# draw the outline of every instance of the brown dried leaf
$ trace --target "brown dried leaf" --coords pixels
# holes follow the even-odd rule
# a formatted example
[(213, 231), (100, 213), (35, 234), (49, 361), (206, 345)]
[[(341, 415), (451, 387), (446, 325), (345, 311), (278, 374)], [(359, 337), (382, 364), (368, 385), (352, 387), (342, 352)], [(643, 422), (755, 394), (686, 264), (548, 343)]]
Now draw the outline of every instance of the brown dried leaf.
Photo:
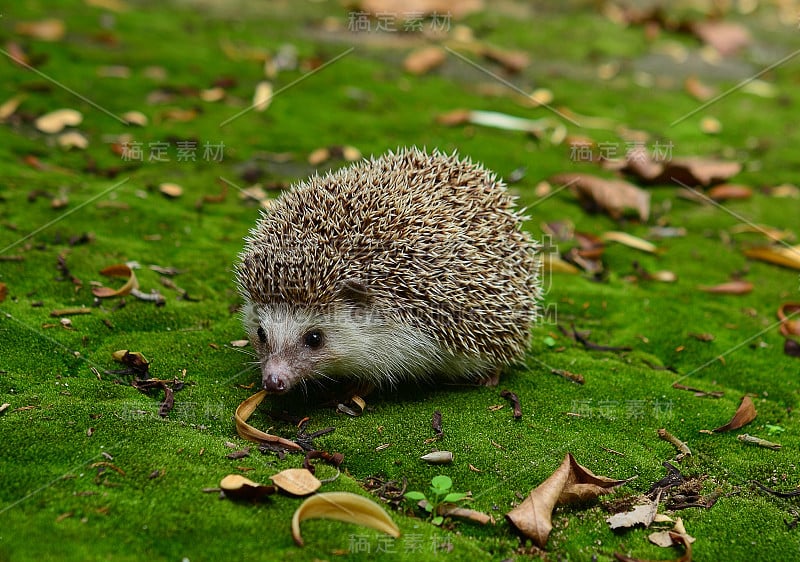
[(55, 18), (29, 22), (18, 22), (15, 26), (15, 32), (19, 34), (43, 41), (54, 42), (61, 40), (65, 36), (66, 29), (63, 21)]
[(513, 73), (518, 73), (525, 69), (530, 63), (530, 57), (527, 52), (518, 50), (508, 50), (486, 45), (482, 50), (482, 55), (486, 58), (503, 66), (506, 71)]
[(92, 293), (99, 298), (105, 298), (109, 297), (127, 295), (133, 290), (139, 288), (138, 281), (133, 270), (126, 264), (115, 264), (100, 271), (101, 274), (110, 277), (127, 277), (128, 279), (124, 285), (119, 289), (115, 290), (108, 287), (92, 287)]
[(283, 438), (263, 432), (251, 426), (246, 423), (256, 408), (263, 400), (267, 394), (266, 390), (262, 390), (242, 402), (237, 408), (234, 416), (237, 432), (242, 438), (259, 443), (267, 443), (285, 448), (291, 451), (302, 451), (302, 448), (298, 444)]
[(745, 395), (732, 419), (728, 423), (713, 430), (714, 432), (719, 433), (741, 428), (751, 422), (756, 418), (757, 414), (753, 401), (749, 396)]
[(131, 352), (128, 350), (119, 350), (112, 353), (112, 359), (125, 365), (140, 375), (143, 375), (147, 373), (149, 369), (149, 362), (141, 352)]
[(220, 482), (219, 488), (225, 493), (225, 496), (234, 499), (248, 500), (255, 501), (267, 495), (275, 494), (276, 490), (276, 486), (269, 486), (254, 482), (245, 477), (238, 474), (231, 474), (224, 477)]
[[(778, 317), (781, 321), (780, 330), (781, 334), (786, 337), (795, 336), (800, 336), (800, 303), (783, 303), (778, 310)], [(2, 291), (0, 289), (0, 301), (2, 301), (1, 295)]]
[(750, 293), (754, 287), (752, 283), (744, 280), (736, 280), (712, 286), (700, 286), (698, 289), (705, 292), (716, 294), (741, 295)]
[(663, 531), (651, 533), (647, 538), (654, 544), (661, 547), (670, 547), (680, 543), (674, 540), (672, 534), (684, 535), (688, 543), (693, 543), (696, 539), (687, 533), (683, 524), (682, 518), (678, 517), (675, 522), (672, 531)]
[(570, 189), (576, 194), (580, 202), (591, 210), (599, 209), (605, 211), (616, 220), (621, 218), (625, 209), (632, 209), (636, 210), (641, 220), (645, 221), (649, 218), (650, 206), (650, 194), (634, 185), (621, 180), (608, 179), (581, 173), (568, 173), (555, 175), (550, 181), (555, 184), (569, 185)]
[(699, 101), (706, 101), (712, 98), (716, 93), (715, 89), (703, 83), (695, 76), (690, 76), (685, 80), (684, 85), (686, 91), (693, 97)]
[(8, 291), (7, 284), (3, 282), (0, 282), (0, 302), (3, 302), (7, 296)]
[(308, 470), (304, 468), (294, 468), (284, 470), (270, 477), (275, 486), (284, 491), (295, 496), (305, 496), (316, 492), (322, 485), (321, 481), (317, 478)]
[(470, 13), (482, 10), (484, 6), (483, 0), (461, 0), (457, 1), (449, 0), (360, 0), (360, 8), (375, 15), (388, 14), (410, 17), (422, 17), (434, 14), (450, 14), (454, 19), (458, 19)]
[(83, 118), (82, 114), (78, 111), (73, 109), (63, 108), (43, 115), (37, 118), (34, 123), (37, 129), (42, 132), (49, 134), (58, 133), (68, 126), (77, 126), (82, 122)]
[(778, 265), (795, 269), (800, 269), (800, 245), (791, 247), (779, 246), (767, 246), (751, 248), (743, 251), (746, 257)]
[(129, 111), (122, 114), (121, 117), (130, 124), (135, 125), (142, 127), (146, 126), (148, 123), (148, 119), (146, 115), (139, 111)]
[(643, 525), (647, 528), (652, 523), (657, 511), (659, 503), (658, 498), (654, 501), (649, 501), (644, 504), (635, 506), (631, 511), (617, 513), (607, 518), (606, 520), (612, 530), (624, 528), (630, 528), (639, 525)]
[(677, 183), (693, 187), (700, 185), (705, 186), (724, 181), (738, 173), (741, 169), (741, 165), (737, 162), (715, 160), (695, 157), (696, 158), (675, 158), (666, 163), (660, 177), (653, 180), (654, 183)]
[(387, 513), (376, 503), (359, 495), (347, 492), (327, 492), (329, 493), (316, 494), (306, 499), (296, 510), (292, 519), (292, 534), (295, 542), (299, 547), (304, 545), (300, 532), (300, 523), (305, 520), (315, 518), (333, 519), (356, 524), (372, 528), (396, 538), (400, 536), (400, 530)]
[(77, 131), (68, 131), (59, 135), (56, 142), (63, 148), (69, 149), (74, 148), (82, 150), (88, 148), (89, 142), (87, 138)]
[(734, 54), (751, 43), (751, 36), (749, 30), (739, 23), (717, 20), (711, 20), (695, 23), (690, 27), (693, 34), (706, 44), (714, 48), (720, 55), (727, 56)]
[(173, 183), (163, 183), (159, 185), (159, 192), (165, 196), (169, 198), (176, 198), (180, 197), (183, 193), (183, 189), (180, 185)]
[[(674, 560), (662, 561), (665, 562), (692, 562), (692, 554), (691, 543), (694, 539), (684, 534), (680, 534), (670, 530), (669, 535), (675, 545), (680, 544), (684, 546), (685, 550), (682, 556)], [(615, 551), (614, 556), (619, 562), (652, 562), (649, 560), (631, 557)]]
[(419, 75), (425, 74), (443, 64), (446, 59), (446, 51), (438, 45), (431, 45), (413, 51), (407, 56), (403, 62), (403, 68), (408, 72), (412, 74)]
[(595, 475), (590, 471), (577, 463), (572, 455), (568, 453), (559, 467), (551, 476), (531, 492), (521, 504), (506, 514), (507, 520), (525, 536), (532, 539), (540, 548), (544, 548), (552, 528), (552, 509), (558, 504), (572, 503), (586, 501), (606, 493), (623, 484), (629, 480), (615, 480)]
[(603, 240), (612, 241), (649, 253), (658, 253), (658, 248), (650, 242), (643, 239), (624, 232), (614, 231), (609, 231), (602, 234)]
[(24, 101), (25, 97), (24, 95), (16, 95), (4, 102), (0, 106), (0, 122), (2, 122), (15, 113), (20, 104)]
[(746, 186), (737, 184), (720, 184), (710, 189), (707, 193), (708, 196), (715, 201), (738, 200), (752, 198), (752, 189)]

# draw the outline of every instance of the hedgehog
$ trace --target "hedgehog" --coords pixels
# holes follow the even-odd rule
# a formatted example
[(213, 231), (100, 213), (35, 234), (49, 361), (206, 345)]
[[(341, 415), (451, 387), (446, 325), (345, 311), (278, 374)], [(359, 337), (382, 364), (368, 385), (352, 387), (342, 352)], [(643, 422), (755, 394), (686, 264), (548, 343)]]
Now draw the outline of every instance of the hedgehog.
[(244, 327), (255, 351), (253, 367), (260, 369), (263, 389), (279, 395), (299, 386), (375, 388), (394, 387), (402, 381), (496, 383), (504, 368), (519, 362), (529, 347), (532, 326), (538, 318), (541, 292), (539, 246), (521, 226), (526, 217), (515, 206), (515, 199), (494, 173), (457, 155), (411, 148), (397, 150), (294, 185), (273, 202), (250, 231), (235, 267), (236, 282), (244, 303), (241, 309)]

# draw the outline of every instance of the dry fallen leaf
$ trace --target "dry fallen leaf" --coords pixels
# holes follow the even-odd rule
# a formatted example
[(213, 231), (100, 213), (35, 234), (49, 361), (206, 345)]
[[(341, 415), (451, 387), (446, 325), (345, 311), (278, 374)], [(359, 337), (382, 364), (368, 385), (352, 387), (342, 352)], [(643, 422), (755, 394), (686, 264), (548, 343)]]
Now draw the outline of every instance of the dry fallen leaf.
[(103, 298), (126, 295), (135, 289), (139, 288), (138, 281), (133, 270), (126, 264), (115, 264), (100, 271), (101, 274), (110, 277), (116, 277), (127, 278), (126, 282), (123, 286), (116, 290), (108, 287), (92, 287), (92, 294), (99, 298)]
[(242, 438), (259, 443), (267, 443), (285, 448), (291, 451), (302, 451), (302, 448), (298, 444), (283, 438), (263, 432), (253, 427), (246, 423), (256, 408), (263, 400), (267, 394), (266, 390), (262, 390), (242, 402), (237, 408), (234, 416), (237, 432)]
[[(661, 547), (668, 547), (675, 546), (677, 543), (673, 539), (669, 531), (652, 532), (647, 538), (654, 544)], [(682, 518), (678, 517), (675, 522), (671, 533), (683, 535), (688, 543), (693, 543), (696, 539), (687, 533), (683, 524)]]
[(390, 14), (408, 17), (422, 17), (434, 14), (447, 14), (458, 20), (469, 13), (482, 10), (484, 6), (483, 0), (461, 0), (457, 1), (449, 0), (360, 0), (360, 8), (377, 16), (381, 14)]
[(743, 185), (733, 184), (720, 184), (710, 189), (707, 193), (708, 196), (715, 201), (738, 200), (752, 198), (752, 188)]
[(697, 288), (702, 291), (715, 294), (742, 295), (750, 293), (754, 287), (752, 283), (744, 280), (736, 280), (712, 286), (701, 286)]
[(574, 503), (588, 500), (609, 492), (629, 480), (616, 480), (594, 474), (577, 463), (572, 455), (568, 453), (559, 467), (551, 476), (531, 492), (521, 504), (506, 514), (507, 520), (526, 537), (531, 538), (541, 549), (545, 546), (552, 528), (552, 509), (558, 504)]
[(183, 189), (180, 185), (172, 183), (163, 183), (159, 185), (159, 192), (169, 198), (176, 198), (180, 197), (183, 193)]
[(83, 117), (81, 113), (73, 109), (64, 108), (50, 112), (37, 118), (34, 124), (39, 131), (49, 134), (58, 133), (68, 126), (78, 126), (82, 121)]
[(710, 20), (695, 23), (691, 25), (691, 32), (706, 44), (714, 48), (720, 55), (727, 56), (734, 54), (751, 43), (751, 36), (747, 28), (738, 23), (718, 20)]
[(224, 477), (220, 482), (219, 488), (225, 493), (225, 496), (234, 499), (241, 499), (255, 501), (267, 495), (275, 494), (276, 490), (276, 486), (269, 486), (254, 482), (245, 477), (238, 474), (231, 474)]
[(4, 102), (0, 106), (0, 122), (4, 121), (14, 113), (25, 98), (25, 95), (16, 95)]
[(148, 119), (146, 115), (139, 111), (129, 111), (122, 114), (121, 116), (124, 120), (130, 124), (136, 125), (142, 127), (146, 126), (148, 123)]
[(699, 101), (706, 101), (712, 98), (716, 93), (715, 89), (703, 83), (695, 76), (690, 76), (685, 80), (684, 87), (689, 94)]
[(252, 102), (252, 106), (255, 111), (260, 112), (265, 111), (270, 104), (273, 96), (273, 91), (271, 83), (267, 81), (262, 81), (257, 84)]
[(304, 545), (300, 532), (300, 524), (303, 520), (318, 518), (332, 519), (357, 524), (375, 529), (396, 538), (400, 536), (400, 530), (383, 508), (374, 502), (359, 495), (347, 492), (327, 492), (329, 493), (316, 494), (306, 499), (295, 511), (292, 520), (292, 534), (295, 542), (299, 547)]
[(613, 241), (635, 249), (650, 253), (654, 253), (658, 252), (658, 248), (653, 244), (643, 239), (624, 232), (614, 231), (609, 231), (602, 234), (602, 240)]
[[(685, 549), (684, 554), (679, 558), (672, 560), (666, 560), (662, 562), (691, 562), (692, 560), (691, 537), (671, 531), (668, 533), (675, 545), (683, 545)], [(621, 562), (650, 562), (652, 561), (627, 556), (621, 553), (615, 552), (614, 557)]]
[(43, 20), (28, 22), (18, 22), (14, 29), (16, 33), (36, 39), (44, 41), (53, 42), (61, 40), (65, 36), (66, 29), (62, 20), (52, 18)]
[(744, 250), (744, 255), (749, 258), (795, 269), (800, 269), (800, 245), (791, 247), (781, 246), (768, 246), (756, 247)]
[(317, 478), (307, 468), (293, 468), (284, 470), (270, 477), (274, 485), (285, 492), (295, 496), (305, 496), (316, 492), (322, 485), (321, 481)]
[(411, 74), (420, 75), (424, 74), (440, 66), (446, 59), (446, 52), (442, 47), (435, 45), (431, 45), (413, 51), (407, 56), (403, 62), (403, 68)]
[(7, 284), (3, 282), (0, 282), (0, 302), (4, 301), (8, 293)]
[(63, 133), (58, 136), (57, 141), (62, 148), (71, 149), (71, 148), (86, 149), (89, 143), (87, 139), (80, 133), (76, 131), (69, 131)]
[(778, 317), (781, 322), (780, 327), (780, 333), (786, 337), (795, 336), (800, 336), (800, 303), (783, 303), (778, 310)]
[(647, 528), (652, 523), (656, 515), (659, 503), (660, 493), (659, 496), (655, 501), (649, 501), (644, 504), (635, 506), (631, 511), (617, 513), (607, 518), (606, 520), (612, 530), (624, 528), (630, 528), (639, 525), (643, 525)]
[(757, 415), (753, 401), (749, 396), (745, 395), (732, 419), (728, 423), (713, 430), (714, 432), (719, 433), (741, 428), (754, 420)]
[(608, 179), (581, 173), (567, 173), (557, 175), (549, 180), (554, 184), (567, 185), (577, 196), (582, 205), (592, 210), (603, 210), (616, 220), (621, 218), (625, 209), (632, 209), (636, 210), (641, 220), (647, 221), (650, 211), (650, 194), (630, 183), (620, 180)]

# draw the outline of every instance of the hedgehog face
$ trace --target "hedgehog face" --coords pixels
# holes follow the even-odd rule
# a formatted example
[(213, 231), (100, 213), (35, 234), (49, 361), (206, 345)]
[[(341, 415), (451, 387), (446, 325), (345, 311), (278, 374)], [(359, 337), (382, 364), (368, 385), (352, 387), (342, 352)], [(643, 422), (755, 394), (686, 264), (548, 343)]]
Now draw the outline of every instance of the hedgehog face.
[(300, 308), (283, 305), (249, 305), (245, 311), (245, 323), (250, 340), (256, 352), (262, 376), (262, 385), (265, 390), (278, 394), (287, 392), (299, 383), (323, 377), (327, 366), (334, 358), (332, 354), (324, 316)]

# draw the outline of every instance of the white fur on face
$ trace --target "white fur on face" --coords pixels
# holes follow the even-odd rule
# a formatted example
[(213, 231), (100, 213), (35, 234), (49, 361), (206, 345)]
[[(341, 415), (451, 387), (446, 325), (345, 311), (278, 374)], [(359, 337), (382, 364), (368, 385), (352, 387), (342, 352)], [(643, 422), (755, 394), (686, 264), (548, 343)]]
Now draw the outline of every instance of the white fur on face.
[[(263, 367), (269, 362), (289, 366), (286, 384), (287, 390), (301, 381), (323, 383), (345, 379), (360, 382), (368, 382), (378, 387), (392, 387), (403, 379), (422, 380), (469, 378), (477, 379), (485, 374), (490, 365), (489, 361), (480, 357), (451, 353), (430, 336), (415, 328), (389, 321), (369, 309), (341, 305), (324, 312), (317, 312), (287, 305), (248, 305), (243, 308), (243, 320)], [(305, 334), (311, 329), (323, 332), (324, 343), (319, 349), (310, 349), (304, 343)], [(267, 343), (261, 342), (257, 333), (259, 325), (263, 328)]]

